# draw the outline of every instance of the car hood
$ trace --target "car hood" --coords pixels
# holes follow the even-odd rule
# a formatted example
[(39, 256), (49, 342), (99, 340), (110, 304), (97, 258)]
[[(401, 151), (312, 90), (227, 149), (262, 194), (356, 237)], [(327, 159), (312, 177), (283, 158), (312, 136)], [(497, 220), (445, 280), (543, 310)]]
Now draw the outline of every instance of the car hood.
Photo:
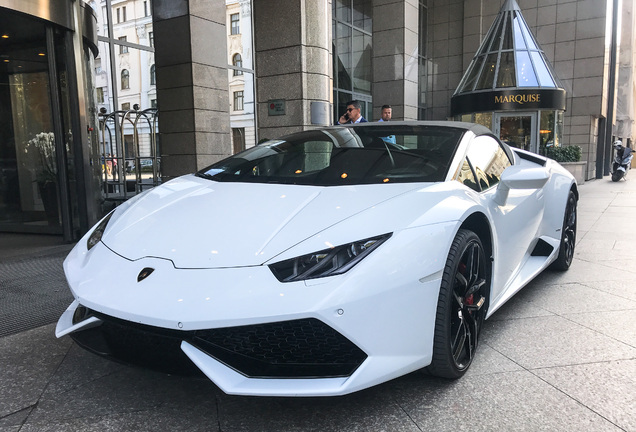
[(370, 185), (326, 187), (269, 184), (221, 183), (189, 175), (171, 181), (153, 189), (121, 206), (114, 214), (102, 238), (103, 243), (114, 252), (130, 260), (152, 257), (170, 259), (177, 268), (218, 268), (260, 265), (319, 232), (381, 203), (416, 189), (422, 190), (423, 184)]

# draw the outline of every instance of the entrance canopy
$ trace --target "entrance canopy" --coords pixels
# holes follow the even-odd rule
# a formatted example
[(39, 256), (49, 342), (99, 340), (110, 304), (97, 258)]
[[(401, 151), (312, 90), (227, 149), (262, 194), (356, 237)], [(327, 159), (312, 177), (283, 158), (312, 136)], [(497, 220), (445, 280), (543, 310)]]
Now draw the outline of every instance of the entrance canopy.
[(451, 115), (455, 116), (463, 114), (490, 111), (535, 110), (565, 110), (565, 92), (548, 62), (542, 49), (536, 41), (522, 15), (520, 9), (515, 0), (507, 0), (503, 6), (451, 99)]

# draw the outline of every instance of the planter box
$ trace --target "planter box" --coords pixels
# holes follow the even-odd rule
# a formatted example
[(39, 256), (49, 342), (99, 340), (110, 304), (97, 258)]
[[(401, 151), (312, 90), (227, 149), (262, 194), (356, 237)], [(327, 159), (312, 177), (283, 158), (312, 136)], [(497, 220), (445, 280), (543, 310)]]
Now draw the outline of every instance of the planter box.
[(585, 182), (586, 161), (582, 161), (580, 162), (561, 162), (560, 164), (566, 169), (574, 176), (576, 180), (579, 185)]

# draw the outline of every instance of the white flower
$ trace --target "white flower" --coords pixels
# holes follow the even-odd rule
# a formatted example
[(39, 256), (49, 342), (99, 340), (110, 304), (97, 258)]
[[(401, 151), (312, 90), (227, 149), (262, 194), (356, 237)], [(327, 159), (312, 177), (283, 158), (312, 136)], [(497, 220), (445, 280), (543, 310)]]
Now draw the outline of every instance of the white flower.
[(37, 134), (34, 138), (28, 141), (28, 144), (25, 149), (25, 153), (29, 153), (30, 149), (36, 149), (42, 166), (42, 177), (47, 181), (55, 181), (57, 173), (55, 146), (55, 137), (53, 132), (42, 132)]

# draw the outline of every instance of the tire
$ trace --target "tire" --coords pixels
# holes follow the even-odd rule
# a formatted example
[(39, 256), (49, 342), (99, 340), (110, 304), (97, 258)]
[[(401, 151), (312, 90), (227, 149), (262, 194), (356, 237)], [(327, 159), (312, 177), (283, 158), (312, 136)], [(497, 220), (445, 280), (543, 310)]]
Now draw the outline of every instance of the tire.
[(477, 347), (479, 334), (486, 315), (490, 285), (490, 261), (488, 261), (480, 238), (472, 231), (460, 229), (451, 246), (440, 286), (435, 325), (432, 361), (426, 371), (435, 376), (456, 380), (465, 374), (473, 360)]
[(621, 170), (617, 170), (612, 174), (611, 178), (613, 182), (617, 182), (623, 178), (623, 171)]
[(564, 219), (562, 229), (561, 242), (560, 242), (558, 258), (551, 264), (550, 268), (556, 270), (565, 271), (569, 269), (573, 259), (576, 240), (577, 218), (577, 201), (576, 196), (573, 191), (570, 191), (568, 197), (564, 214)]

